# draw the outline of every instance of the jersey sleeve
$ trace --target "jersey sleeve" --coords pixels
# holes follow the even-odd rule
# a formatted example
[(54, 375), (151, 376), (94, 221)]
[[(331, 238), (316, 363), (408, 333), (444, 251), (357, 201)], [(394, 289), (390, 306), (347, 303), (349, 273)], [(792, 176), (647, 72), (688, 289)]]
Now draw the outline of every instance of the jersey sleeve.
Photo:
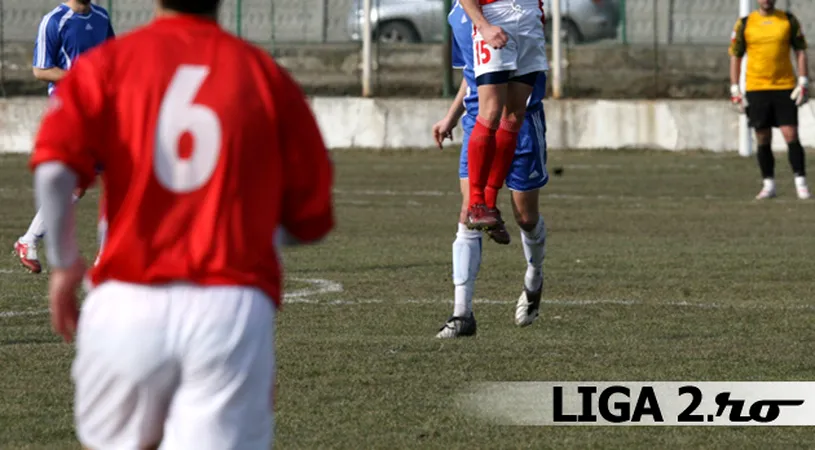
[(808, 45), (804, 35), (802, 26), (796, 16), (791, 13), (788, 13), (788, 16), (790, 24), (790, 28), (791, 46), (793, 49), (799, 51), (808, 49)]
[(734, 26), (731, 36), (731, 42), (729, 48), (729, 55), (741, 58), (746, 54), (746, 46), (744, 30), (745, 19), (740, 18)]
[(115, 33), (111, 22), (108, 22), (108, 26), (107, 37), (108, 39), (112, 39), (115, 38)]
[(317, 241), (325, 237), (334, 228), (333, 193), (333, 164), (323, 141), (320, 130), (303, 93), (299, 86), (283, 69), (276, 69), (277, 81), (273, 89), (279, 121), (279, 140), (285, 174), (281, 223), (287, 232), (299, 241), (304, 243)]
[(61, 45), (59, 33), (59, 22), (50, 14), (43, 18), (39, 26), (34, 48), (33, 67), (41, 69), (49, 69), (57, 66)]
[(97, 165), (99, 144), (102, 134), (99, 130), (105, 130), (106, 94), (104, 90), (105, 83), (100, 74), (104, 58), (95, 50), (91, 50), (85, 58), (80, 58), (77, 63), (60, 82), (60, 87), (50, 99), (48, 108), (44, 113), (39, 130), (35, 139), (35, 144), (29, 164), (32, 171), (39, 165), (48, 162), (61, 162), (71, 168), (78, 176), (79, 186), (89, 186), (96, 175), (95, 169)]

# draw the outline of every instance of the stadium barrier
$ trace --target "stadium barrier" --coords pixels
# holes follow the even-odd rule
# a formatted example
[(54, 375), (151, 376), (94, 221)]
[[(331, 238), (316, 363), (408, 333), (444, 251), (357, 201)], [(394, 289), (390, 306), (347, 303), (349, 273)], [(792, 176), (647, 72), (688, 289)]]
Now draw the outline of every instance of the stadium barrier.
[[(550, 149), (616, 149), (639, 148), (671, 151), (698, 150), (725, 152), (738, 150), (738, 116), (727, 101), (711, 100), (550, 100), (545, 102), (547, 119), (547, 140)], [(431, 133), (431, 126), (444, 115), (449, 105), (449, 99), (367, 99), (351, 97), (313, 97), (311, 103), (328, 148), (360, 148), (383, 149), (429, 148), (434, 146)], [(30, 150), (47, 100), (31, 97), (0, 100), (0, 153), (24, 153)], [(815, 105), (809, 104), (800, 109), (800, 131), (802, 144), (815, 149)], [(774, 150), (786, 150), (781, 135), (775, 129)], [(454, 132), (453, 146), (460, 144), (461, 131), (459, 127)]]

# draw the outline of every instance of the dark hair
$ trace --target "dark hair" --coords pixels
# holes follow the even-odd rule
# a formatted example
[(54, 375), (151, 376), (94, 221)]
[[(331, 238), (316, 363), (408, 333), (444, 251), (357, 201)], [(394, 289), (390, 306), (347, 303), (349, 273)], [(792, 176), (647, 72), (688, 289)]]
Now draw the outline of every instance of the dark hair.
[(182, 13), (197, 14), (215, 14), (222, 0), (161, 0), (162, 6), (167, 9)]

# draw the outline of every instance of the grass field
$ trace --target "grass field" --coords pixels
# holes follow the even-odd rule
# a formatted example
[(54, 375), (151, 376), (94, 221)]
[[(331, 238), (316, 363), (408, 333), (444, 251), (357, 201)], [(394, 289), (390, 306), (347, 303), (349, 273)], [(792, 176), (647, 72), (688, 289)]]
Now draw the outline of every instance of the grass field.
[[(433, 335), (452, 310), (451, 252), (459, 206), (456, 152), (336, 152), (338, 229), (323, 245), (285, 251), (289, 297), (278, 322), (279, 378), (277, 449), (374, 448), (516, 449), (815, 448), (815, 432), (810, 428), (501, 427), (475, 421), (454, 406), (453, 396), (476, 381), (697, 380), (815, 380), (815, 280), (815, 203), (797, 201), (784, 156), (778, 158), (780, 198), (763, 204), (752, 200), (759, 187), (754, 160), (722, 155), (625, 152), (553, 152), (549, 166), (564, 168), (563, 175), (553, 177), (540, 202), (549, 228), (544, 305), (540, 320), (525, 330), (513, 326), (514, 303), (520, 293), (525, 267), (517, 225), (511, 224), (513, 244), (502, 247), (486, 240), (475, 309), (480, 327), (476, 338), (439, 342)], [(45, 309), (46, 275), (27, 275), (11, 256), (0, 259), (0, 449), (76, 448), (72, 430), (70, 368), (72, 349), (51, 334)], [(0, 157), (0, 242), (8, 251), (33, 214), (31, 182), (21, 157)], [(81, 230), (86, 257), (94, 254), (95, 191), (81, 202)], [(509, 211), (505, 192), (500, 206)]]

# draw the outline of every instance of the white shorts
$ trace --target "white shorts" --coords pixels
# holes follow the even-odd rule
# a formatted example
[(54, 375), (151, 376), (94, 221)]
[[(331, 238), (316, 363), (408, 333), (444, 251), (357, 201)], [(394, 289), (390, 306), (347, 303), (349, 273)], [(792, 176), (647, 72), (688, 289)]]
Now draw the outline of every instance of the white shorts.
[(178, 284), (154, 287), (106, 281), (91, 292), (82, 308), (77, 338), (77, 353), (71, 370), (75, 387), (75, 419), (80, 442), (87, 448), (133, 450), (162, 443), (160, 448), (175, 450), (223, 450), (234, 449), (269, 450), (273, 444), (274, 427), (273, 402), (275, 371), (274, 331), (275, 307), (267, 296), (255, 289), (242, 287), (203, 287)]
[(545, 48), (545, 40), (543, 20), (543, 11), (538, 0), (499, 0), (499, 1), (482, 6), (482, 13), (488, 22), (503, 29), (509, 39), (507, 43), (502, 49), (496, 49), (486, 43), (481, 35), (480, 31), (474, 32), (474, 70), (476, 78), (484, 74), (508, 71), (514, 77), (549, 70), (549, 66)]

